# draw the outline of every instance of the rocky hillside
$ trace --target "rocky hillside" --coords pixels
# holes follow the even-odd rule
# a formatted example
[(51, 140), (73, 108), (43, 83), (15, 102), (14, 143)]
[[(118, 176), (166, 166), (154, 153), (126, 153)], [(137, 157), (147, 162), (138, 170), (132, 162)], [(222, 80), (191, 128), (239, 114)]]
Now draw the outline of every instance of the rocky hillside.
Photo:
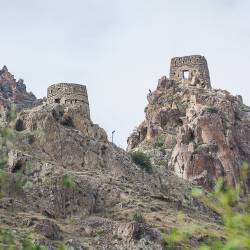
[(23, 80), (21, 79), (20, 78), (17, 82), (13, 75), (9, 72), (6, 66), (2, 66), (4, 67), (0, 70), (0, 111), (1, 115), (0, 120), (4, 121), (6, 117), (8, 114), (9, 109), (10, 111), (11, 104), (15, 104), (16, 108), (18, 112), (22, 110), (22, 109), (29, 108), (36, 106), (42, 103), (42, 100), (38, 100), (32, 92), (28, 93), (26, 90), (26, 85), (25, 85)]
[[(212, 188), (217, 178), (222, 177), (226, 179), (230, 184), (235, 185), (240, 182), (240, 170), (243, 162), (250, 163), (250, 108), (243, 104), (241, 96), (234, 96), (224, 90), (212, 89), (210, 84), (204, 85), (204, 70), (207, 66), (204, 58), (196, 56), (191, 57), (173, 58), (171, 63), (170, 80), (165, 75), (159, 80), (156, 90), (151, 93), (147, 96), (148, 101), (148, 105), (145, 109), (145, 119), (131, 135), (128, 139), (128, 151), (142, 151), (146, 153), (150, 156), (153, 163), (160, 168), (172, 171), (177, 175), (192, 182), (203, 186), (208, 189)], [(189, 78), (184, 79), (184, 72), (190, 72)], [(209, 81), (208, 70), (206, 68), (206, 75), (207, 82)], [(202, 61), (197, 63), (196, 59), (202, 59)]]
[[(55, 99), (33, 108), (21, 110), (14, 123), (14, 133), (12, 144), (9, 148), (8, 159), (5, 169), (9, 177), (9, 183), (3, 182), (1, 188), (6, 191), (0, 199), (0, 224), (2, 228), (11, 228), (20, 239), (27, 235), (37, 243), (48, 247), (52, 250), (61, 244), (71, 246), (73, 250), (86, 249), (134, 249), (164, 249), (164, 244), (161, 235), (176, 227), (182, 228), (192, 222), (205, 228), (192, 237), (190, 244), (194, 247), (205, 238), (223, 233), (218, 216), (196, 198), (191, 195), (192, 186), (185, 180), (176, 176), (167, 169), (154, 168), (149, 172), (142, 169), (132, 161), (130, 154), (109, 142), (104, 130), (92, 122), (83, 107), (87, 102), (83, 103), (78, 100), (86, 100), (86, 96), (79, 99), (74, 85), (66, 84), (60, 84), (53, 87), (53, 91), (57, 87), (60, 92)], [(181, 121), (176, 115), (172, 115), (171, 128), (175, 128), (180, 125)], [(162, 80), (158, 92), (166, 93), (168, 80)], [(4, 95), (13, 98), (13, 92), (17, 87), (17, 82), (10, 91), (4, 91)], [(142, 144), (146, 137), (142, 134), (141, 140), (130, 144), (130, 148)], [(145, 133), (151, 141), (156, 137), (152, 129)], [(185, 217), (185, 222), (177, 219), (180, 210)], [(17, 181), (21, 179), (23, 184), (22, 188), (17, 189)], [(169, 145), (174, 145), (174, 140), (169, 135)], [(69, 98), (78, 98), (75, 102)], [(149, 98), (153, 100), (155, 93)], [(31, 94), (23, 94), (28, 98)], [(168, 122), (161, 121), (167, 126)], [(30, 100), (37, 100), (33, 96)]]

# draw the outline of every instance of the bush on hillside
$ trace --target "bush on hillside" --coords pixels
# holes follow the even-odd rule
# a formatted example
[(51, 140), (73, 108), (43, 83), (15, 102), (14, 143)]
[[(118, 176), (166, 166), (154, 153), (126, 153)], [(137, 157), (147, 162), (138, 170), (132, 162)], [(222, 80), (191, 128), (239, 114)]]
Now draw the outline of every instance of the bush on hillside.
[(142, 213), (137, 211), (137, 213), (136, 211), (133, 215), (133, 221), (137, 222), (138, 223), (145, 223), (145, 219)]
[(138, 165), (141, 169), (143, 169), (148, 172), (149, 172), (153, 169), (152, 168), (151, 162), (149, 156), (142, 152), (136, 151), (137, 152), (132, 152), (131, 155), (133, 162)]

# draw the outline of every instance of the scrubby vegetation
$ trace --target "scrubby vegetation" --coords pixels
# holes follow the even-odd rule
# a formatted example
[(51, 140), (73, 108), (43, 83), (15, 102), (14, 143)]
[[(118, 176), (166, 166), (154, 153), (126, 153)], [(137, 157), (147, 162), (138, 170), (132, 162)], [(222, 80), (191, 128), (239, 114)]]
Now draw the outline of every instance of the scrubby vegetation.
[[(245, 193), (242, 197), (242, 192), (246, 190), (246, 176), (248, 176), (248, 168), (246, 163), (242, 168), (242, 180), (240, 185), (233, 188), (226, 185), (223, 179), (219, 179), (213, 193), (205, 194), (203, 190), (199, 188), (193, 189), (193, 196), (202, 200), (209, 207), (215, 211), (220, 215), (224, 230), (223, 234), (213, 235), (207, 233), (208, 237), (205, 238), (197, 249), (202, 250), (250, 250), (250, 198)], [(22, 174), (17, 172), (11, 174), (7, 170), (7, 152), (12, 146), (12, 142), (14, 139), (14, 132), (11, 126), (8, 128), (0, 128), (0, 198), (5, 197), (19, 197), (23, 195), (25, 185), (26, 181)], [(179, 249), (190, 249), (190, 242), (202, 229), (200, 225), (190, 224), (181, 228), (173, 228), (169, 234), (163, 235), (163, 239), (165, 248), (170, 250)], [(48, 248), (37, 245), (32, 239), (27, 236), (21, 237), (15, 232), (5, 226), (0, 225), (0, 250), (44, 250)], [(131, 156), (134, 162), (139, 166), (146, 171), (151, 171), (152, 167), (149, 156), (142, 152), (132, 152)], [(71, 189), (75, 186), (75, 181), (73, 176), (66, 174), (62, 176), (62, 185), (66, 190)], [(140, 211), (136, 211), (132, 216), (132, 220), (137, 223), (145, 223), (145, 219), (143, 215)], [(185, 221), (184, 216), (180, 213), (177, 220), (181, 223)], [(62, 246), (58, 248), (61, 250), (68, 249)], [(102, 234), (102, 231), (97, 231), (98, 236)]]
[(160, 135), (162, 136), (158, 136), (154, 144), (154, 147), (157, 148), (163, 148), (165, 140), (164, 135)]
[[(198, 248), (200, 250), (246, 250), (250, 249), (250, 200), (249, 196), (242, 198), (241, 196), (242, 192), (245, 188), (244, 181), (244, 177), (241, 185), (235, 188), (227, 186), (222, 179), (219, 179), (215, 187), (214, 191), (206, 195), (204, 193), (202, 189), (197, 188), (193, 190), (193, 196), (203, 200), (206, 205), (218, 213), (221, 217), (224, 230), (223, 236), (219, 235), (210, 236), (208, 231), (208, 236)], [(180, 229), (174, 228), (169, 234), (162, 236), (165, 243), (165, 249), (189, 249), (191, 238), (196, 235), (202, 230), (201, 226), (191, 224), (187, 227), (183, 227)], [(247, 167), (245, 163), (242, 169), (245, 169), (245, 174), (242, 176), (246, 176)], [(181, 222), (184, 219), (182, 215), (177, 219)]]
[[(4, 128), (0, 128), (0, 198), (7, 197), (14, 197), (19, 196), (23, 194), (23, 188), (25, 181), (21, 174), (17, 173), (16, 174), (8, 173), (7, 168), (6, 170), (7, 164), (7, 153), (9, 148), (11, 147), (12, 143), (11, 143), (14, 137), (14, 130), (10, 127)], [(15, 233), (11, 229), (4, 227), (0, 224), (0, 250), (42, 250), (42, 248), (33, 243), (29, 240), (25, 239), (19, 239)], [(15, 119), (15, 112), (12, 112), (11, 119)]]
[[(23, 191), (23, 186), (24, 186), (26, 182), (25, 178), (23, 178), (23, 176), (17, 172), (16, 174), (9, 173), (7, 170), (7, 153), (10, 148), (11, 148), (13, 139), (14, 137), (14, 131), (12, 128), (12, 123), (10, 123), (10, 126), (5, 128), (0, 128), (0, 182), (0, 198), (5, 196), (10, 197), (14, 197), (22, 195)], [(13, 111), (10, 116), (12, 121), (13, 120), (14, 120), (16, 116), (15, 111)]]
[(133, 214), (133, 219), (132, 217), (133, 221), (134, 221), (138, 223), (145, 223), (145, 219), (142, 213), (138, 211)]
[(206, 111), (210, 113), (218, 113), (218, 108), (212, 106), (208, 106), (207, 108), (206, 106)]
[(66, 173), (63, 177), (63, 181), (62, 179), (63, 183), (63, 186), (67, 189), (73, 188), (75, 183), (74, 184), (74, 180), (73, 177), (67, 174)]
[[(4, 197), (9, 198), (19, 197), (23, 195), (26, 182), (26, 180), (20, 172), (13, 173), (9, 173), (7, 169), (7, 156), (8, 150), (12, 147), (12, 143), (15, 137), (13, 126), (14, 122), (11, 122), (9, 127), (5, 128), (0, 128), (0, 198)], [(48, 248), (37, 244), (31, 239), (26, 234), (21, 236), (16, 232), (6, 226), (0, 224), (0, 250), (47, 250)], [(66, 188), (71, 188), (74, 184), (73, 179), (69, 176), (64, 176), (63, 180), (63, 184)], [(11, 114), (11, 120), (14, 121), (16, 116), (14, 110)], [(70, 248), (64, 246), (60, 246), (57, 250), (66, 250)]]
[(150, 157), (144, 153), (143, 152), (135, 151), (137, 152), (132, 152), (131, 155), (133, 162), (139, 166), (141, 168), (148, 172), (150, 172), (152, 169), (151, 160), (150, 162)]

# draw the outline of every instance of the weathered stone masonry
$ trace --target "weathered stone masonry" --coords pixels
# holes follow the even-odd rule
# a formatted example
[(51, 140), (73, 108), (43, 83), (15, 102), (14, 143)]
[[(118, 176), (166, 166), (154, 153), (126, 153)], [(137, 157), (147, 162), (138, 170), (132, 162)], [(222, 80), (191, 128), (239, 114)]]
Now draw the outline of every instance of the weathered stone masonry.
[(190, 55), (192, 56), (176, 57), (172, 58), (171, 60), (170, 75), (170, 79), (175, 81), (177, 82), (184, 83), (195, 86), (203, 88), (211, 88), (209, 72), (207, 62), (204, 56), (196, 55)]
[(90, 114), (88, 96), (86, 86), (78, 84), (70, 83), (59, 83), (52, 85), (48, 88), (47, 93), (48, 103), (52, 104), (53, 103), (63, 104), (63, 105), (71, 107), (74, 106), (78, 106), (83, 108), (86, 115), (87, 116), (85, 117), (90, 119)]

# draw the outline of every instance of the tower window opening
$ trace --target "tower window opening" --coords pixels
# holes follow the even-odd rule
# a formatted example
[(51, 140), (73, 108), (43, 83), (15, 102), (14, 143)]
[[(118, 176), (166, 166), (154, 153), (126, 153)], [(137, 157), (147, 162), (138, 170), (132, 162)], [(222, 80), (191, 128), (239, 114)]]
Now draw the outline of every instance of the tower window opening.
[(60, 99), (58, 98), (57, 100), (56, 98), (54, 102), (56, 103), (60, 103)]
[(187, 80), (188, 78), (189, 80), (189, 71), (187, 70), (185, 71), (183, 71), (183, 79)]

